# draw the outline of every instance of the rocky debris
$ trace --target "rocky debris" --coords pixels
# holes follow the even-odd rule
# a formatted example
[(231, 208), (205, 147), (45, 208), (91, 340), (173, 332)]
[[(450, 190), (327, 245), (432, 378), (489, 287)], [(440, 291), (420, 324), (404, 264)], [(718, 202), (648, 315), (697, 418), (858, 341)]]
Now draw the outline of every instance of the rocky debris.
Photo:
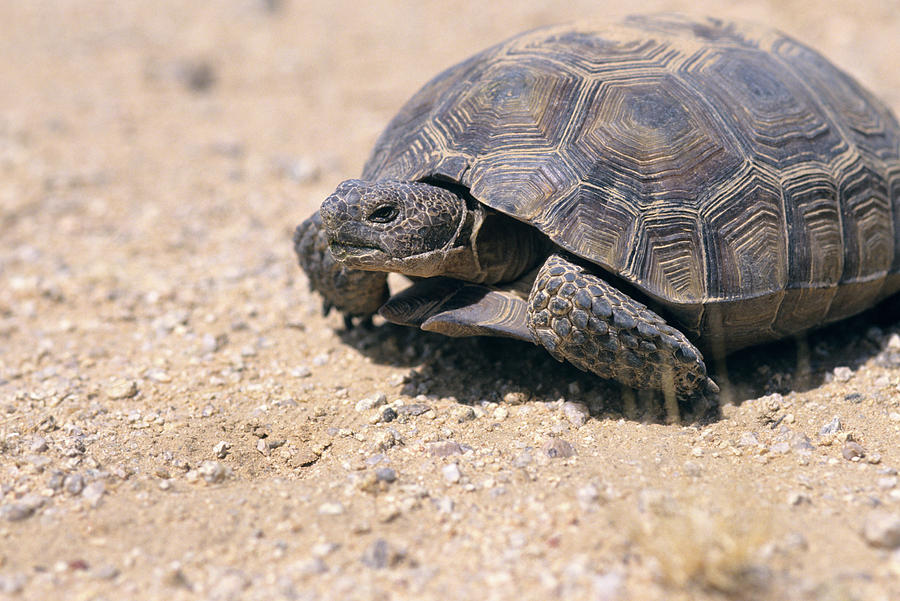
[(527, 392), (521, 391), (512, 391), (506, 392), (503, 396), (503, 400), (505, 404), (512, 405), (519, 405), (528, 402), (529, 396)]
[(873, 510), (867, 517), (864, 524), (862, 533), (864, 538), (869, 545), (881, 548), (894, 549), (900, 547), (900, 514), (892, 513), (882, 510)]
[(32, 516), (36, 511), (47, 503), (47, 498), (36, 494), (27, 494), (17, 501), (0, 506), (0, 518), (11, 522), (24, 520)]
[(344, 506), (341, 502), (331, 501), (320, 504), (318, 508), (318, 512), (320, 515), (335, 516), (343, 514), (345, 510)]
[(456, 442), (447, 440), (449, 441), (444, 441), (429, 443), (426, 446), (429, 454), (436, 457), (447, 457), (452, 455), (463, 454), (466, 450), (463, 446)]
[(586, 423), (590, 416), (589, 409), (586, 404), (568, 401), (563, 404), (562, 409), (564, 414), (571, 424), (576, 427), (580, 427)]
[(66, 475), (63, 483), (63, 487), (66, 491), (68, 493), (72, 495), (80, 495), (85, 486), (84, 478), (81, 474), (75, 473)]
[(391, 468), (383, 467), (375, 470), (375, 477), (378, 481), (388, 483), (392, 483), (397, 479), (397, 475), (395, 470)]
[(413, 417), (421, 415), (432, 409), (429, 406), (421, 403), (413, 403), (406, 405), (401, 405), (395, 408), (396, 413), (401, 416), (409, 417)]
[(215, 461), (203, 461), (197, 469), (197, 474), (201, 477), (209, 484), (217, 484), (232, 476), (233, 472), (230, 467)]
[(551, 438), (541, 446), (541, 450), (547, 457), (554, 458), (566, 458), (574, 456), (576, 453), (574, 447), (568, 442), (560, 438)]
[(113, 400), (121, 400), (134, 397), (138, 394), (139, 390), (137, 382), (132, 380), (119, 380), (111, 383), (104, 389), (107, 396)]
[(862, 446), (855, 442), (851, 441), (847, 441), (842, 448), (842, 456), (849, 461), (858, 461), (866, 456), (865, 452)]
[(459, 482), (461, 478), (461, 472), (457, 463), (452, 463), (445, 465), (442, 469), (442, 474), (445, 481), (451, 484), (454, 484)]
[(372, 397), (362, 399), (355, 404), (355, 410), (359, 412), (366, 411), (383, 405), (387, 402), (386, 395), (382, 393), (380, 393)]
[(404, 560), (406, 555), (405, 552), (388, 543), (386, 540), (379, 538), (374, 541), (366, 550), (360, 559), (363, 564), (373, 569), (383, 569), (396, 566)]
[(844, 366), (834, 368), (833, 373), (834, 379), (838, 382), (846, 382), (850, 380), (854, 375), (852, 370), (848, 367)]
[(826, 436), (835, 434), (842, 429), (842, 425), (839, 416), (834, 416), (831, 421), (822, 426), (819, 432), (819, 436)]
[(213, 448), (213, 453), (218, 459), (222, 459), (226, 458), (230, 449), (232, 445), (226, 441), (219, 441)]
[(101, 480), (97, 480), (87, 485), (82, 492), (81, 497), (92, 507), (97, 507), (106, 493), (106, 484)]
[(475, 420), (478, 417), (475, 411), (472, 407), (464, 406), (455, 409), (452, 413), (453, 418), (456, 422), (460, 424)]

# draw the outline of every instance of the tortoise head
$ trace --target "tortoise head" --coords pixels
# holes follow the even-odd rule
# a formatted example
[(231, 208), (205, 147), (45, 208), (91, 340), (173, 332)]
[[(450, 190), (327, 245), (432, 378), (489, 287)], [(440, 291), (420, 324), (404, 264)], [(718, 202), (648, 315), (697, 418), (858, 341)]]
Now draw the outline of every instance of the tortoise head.
[(347, 266), (365, 270), (394, 271), (411, 275), (431, 275), (441, 273), (441, 266), (448, 253), (469, 243), (466, 227), (468, 213), (465, 199), (447, 189), (425, 183), (385, 180), (370, 182), (359, 180), (347, 180), (339, 185), (334, 193), (325, 200), (319, 211), (326, 229), (332, 256)]

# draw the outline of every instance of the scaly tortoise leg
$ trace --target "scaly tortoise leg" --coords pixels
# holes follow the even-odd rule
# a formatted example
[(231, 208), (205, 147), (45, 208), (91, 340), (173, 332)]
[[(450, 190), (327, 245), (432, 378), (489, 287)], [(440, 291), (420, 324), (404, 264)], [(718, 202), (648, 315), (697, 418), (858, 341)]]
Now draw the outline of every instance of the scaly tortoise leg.
[(701, 391), (718, 392), (718, 387), (708, 378), (701, 353), (682, 333), (667, 324), (661, 317), (558, 252), (548, 258), (536, 277), (528, 301), (528, 326), (537, 341), (557, 359), (568, 361), (583, 370), (592, 372), (604, 378), (614, 379), (631, 388), (659, 390), (683, 398)]
[(328, 247), (328, 240), (318, 211), (296, 228), (293, 238), (294, 246), (300, 264), (309, 279), (310, 287), (323, 297), (323, 312), (327, 315), (331, 308), (336, 308), (343, 314), (345, 324), (349, 329), (352, 325), (352, 318), (357, 317), (365, 321), (370, 320), (372, 316), (388, 298), (387, 274), (383, 272), (367, 271), (347, 268), (335, 260)]

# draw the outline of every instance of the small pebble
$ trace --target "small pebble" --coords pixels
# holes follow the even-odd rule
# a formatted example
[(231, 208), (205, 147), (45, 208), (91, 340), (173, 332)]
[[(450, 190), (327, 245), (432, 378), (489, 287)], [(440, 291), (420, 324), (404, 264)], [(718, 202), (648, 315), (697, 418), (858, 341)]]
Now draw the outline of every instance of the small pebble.
[(445, 481), (449, 483), (454, 484), (459, 482), (461, 478), (461, 473), (459, 467), (457, 463), (451, 463), (442, 467), (442, 474)]
[(819, 432), (819, 436), (824, 436), (834, 434), (841, 430), (842, 426), (839, 416), (834, 416), (831, 421), (824, 425), (822, 427)]
[(389, 483), (393, 482), (397, 479), (397, 475), (395, 470), (391, 468), (383, 467), (375, 470), (375, 476), (378, 481)]
[(737, 445), (743, 447), (756, 446), (760, 446), (760, 442), (757, 436), (754, 432), (746, 431), (742, 433)]
[(464, 453), (464, 450), (460, 444), (454, 441), (439, 441), (441, 442), (429, 443), (426, 446), (430, 455), (438, 457), (445, 457)]
[(118, 400), (135, 397), (139, 390), (136, 381), (116, 381), (106, 387), (105, 390), (106, 395), (111, 399)]
[(98, 480), (87, 485), (82, 492), (82, 497), (88, 502), (91, 507), (97, 507), (99, 504), (106, 491), (104, 482)]
[(779, 454), (787, 454), (790, 450), (790, 444), (786, 441), (782, 441), (771, 445), (770, 450), (772, 453)]
[(359, 412), (366, 411), (385, 404), (387, 399), (385, 394), (379, 394), (374, 397), (362, 399), (355, 404), (355, 410)]
[(224, 459), (228, 454), (231, 444), (225, 441), (219, 441), (213, 448), (213, 452), (216, 457), (220, 459)]
[(15, 574), (0, 574), (0, 593), (11, 596), (19, 594), (24, 590), (27, 579), (25, 574), (21, 573)]
[(312, 373), (309, 367), (305, 366), (298, 366), (290, 371), (291, 375), (296, 378), (304, 378), (311, 377)]
[(372, 543), (366, 550), (360, 560), (365, 565), (374, 569), (382, 569), (394, 566), (402, 561), (404, 554), (392, 546), (383, 539), (379, 538)]
[(317, 512), (321, 515), (339, 515), (343, 514), (345, 510), (343, 504), (339, 502), (327, 502), (320, 505)]
[(341, 546), (334, 542), (326, 541), (324, 542), (316, 543), (309, 549), (314, 556), (320, 557), (324, 557), (330, 554), (339, 548)]
[(419, 416), (430, 410), (430, 407), (424, 404), (418, 403), (400, 406), (395, 410), (399, 415), (410, 416)]
[(453, 416), (458, 423), (465, 423), (476, 419), (477, 415), (472, 407), (464, 406), (466, 407), (461, 407), (453, 411)]
[(498, 421), (502, 421), (506, 419), (509, 415), (509, 411), (506, 407), (502, 406), (498, 406), (493, 410), (492, 414), (492, 418)]
[(503, 399), (504, 403), (511, 405), (517, 405), (522, 404), (528, 402), (529, 398), (527, 393), (520, 391), (512, 391), (504, 394)]
[(66, 476), (63, 483), (63, 486), (67, 493), (73, 495), (77, 495), (81, 493), (85, 486), (84, 478), (81, 474), (73, 473)]
[(46, 504), (47, 498), (40, 495), (32, 494), (25, 494), (22, 498), (15, 502), (0, 506), (0, 519), (4, 519), (10, 521), (20, 521), (30, 517), (41, 507)]
[(623, 594), (624, 582), (625, 579), (622, 573), (618, 571), (611, 571), (603, 574), (594, 575), (592, 583), (593, 595), (591, 598), (597, 601), (616, 601), (624, 598)]
[(863, 530), (863, 536), (867, 543), (875, 547), (891, 549), (900, 547), (900, 514), (892, 513), (881, 510), (875, 510), (870, 513), (865, 522)]
[(794, 492), (788, 495), (788, 504), (792, 506), (797, 506), (807, 504), (811, 504), (812, 500), (809, 496), (803, 493), (798, 492)]
[(34, 513), (37, 508), (20, 502), (15, 502), (0, 506), (0, 518), (10, 521), (20, 521), (29, 518)]
[(575, 448), (568, 442), (559, 438), (552, 438), (542, 445), (542, 450), (549, 458), (567, 458), (575, 455)]
[(692, 477), (699, 477), (702, 475), (703, 469), (701, 465), (692, 461), (686, 461), (683, 467), (685, 474)]
[(219, 483), (223, 481), (232, 474), (232, 469), (218, 462), (212, 461), (203, 461), (197, 470), (200, 476), (208, 483), (212, 484)]
[(590, 415), (588, 407), (585, 404), (576, 402), (565, 402), (562, 407), (565, 416), (574, 426), (579, 427), (585, 424)]
[(397, 437), (391, 429), (386, 430), (380, 430), (375, 433), (373, 437), (373, 444), (376, 450), (381, 451), (386, 451), (395, 446), (398, 442)]
[(526, 450), (521, 453), (514, 458), (512, 463), (516, 467), (522, 468), (532, 463), (533, 459), (531, 452)]
[(839, 382), (846, 382), (850, 380), (853, 376), (853, 371), (848, 367), (844, 366), (841, 366), (834, 368), (834, 379)]
[(326, 573), (328, 569), (327, 565), (321, 557), (314, 557), (311, 559), (300, 562), (297, 566), (297, 572), (301, 575), (316, 575)]
[(865, 456), (865, 452), (862, 446), (857, 443), (852, 441), (847, 441), (842, 449), (842, 454), (845, 459), (852, 461), (858, 461)]
[(113, 565), (107, 564), (96, 569), (93, 574), (97, 578), (103, 580), (112, 580), (116, 578), (120, 573), (119, 569)]
[(898, 480), (897, 476), (892, 476), (888, 477), (879, 478), (877, 482), (878, 487), (883, 490), (889, 490), (894, 488), (898, 485)]
[(389, 407), (382, 412), (381, 417), (381, 421), (386, 423), (391, 422), (398, 418), (398, 414), (393, 408)]
[(584, 485), (576, 491), (576, 497), (579, 503), (584, 509), (588, 509), (596, 505), (600, 499), (600, 493), (596, 486), (592, 484)]
[(450, 514), (453, 512), (455, 505), (454, 501), (448, 497), (442, 497), (437, 499), (433, 499), (434, 504), (437, 510), (441, 513)]
[(793, 450), (805, 454), (809, 454), (815, 448), (808, 437), (801, 432), (798, 432), (793, 434), (790, 441), (790, 445)]
[(32, 438), (31, 444), (29, 448), (32, 453), (42, 453), (48, 449), (48, 445), (46, 439), (37, 435)]

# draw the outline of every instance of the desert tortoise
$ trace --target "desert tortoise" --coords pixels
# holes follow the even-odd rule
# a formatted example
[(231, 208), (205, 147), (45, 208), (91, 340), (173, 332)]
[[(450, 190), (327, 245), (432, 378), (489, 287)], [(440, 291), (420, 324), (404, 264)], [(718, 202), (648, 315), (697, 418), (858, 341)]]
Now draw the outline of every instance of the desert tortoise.
[[(581, 25), (544, 28), (518, 35), (444, 71), (415, 94), (381, 134), (359, 180), (344, 181), (295, 235), (296, 251), (313, 287), (346, 316), (367, 316), (378, 310), (388, 320), (454, 336), (500, 335), (541, 344), (556, 358), (632, 387), (661, 389), (682, 396), (717, 387), (708, 379), (701, 352), (723, 354), (750, 345), (796, 334), (857, 313), (900, 290), (900, 127), (890, 111), (854, 80), (807, 47), (779, 33), (754, 26), (669, 16), (631, 17), (612, 27)], [(389, 299), (385, 271), (412, 276), (413, 285)]]

